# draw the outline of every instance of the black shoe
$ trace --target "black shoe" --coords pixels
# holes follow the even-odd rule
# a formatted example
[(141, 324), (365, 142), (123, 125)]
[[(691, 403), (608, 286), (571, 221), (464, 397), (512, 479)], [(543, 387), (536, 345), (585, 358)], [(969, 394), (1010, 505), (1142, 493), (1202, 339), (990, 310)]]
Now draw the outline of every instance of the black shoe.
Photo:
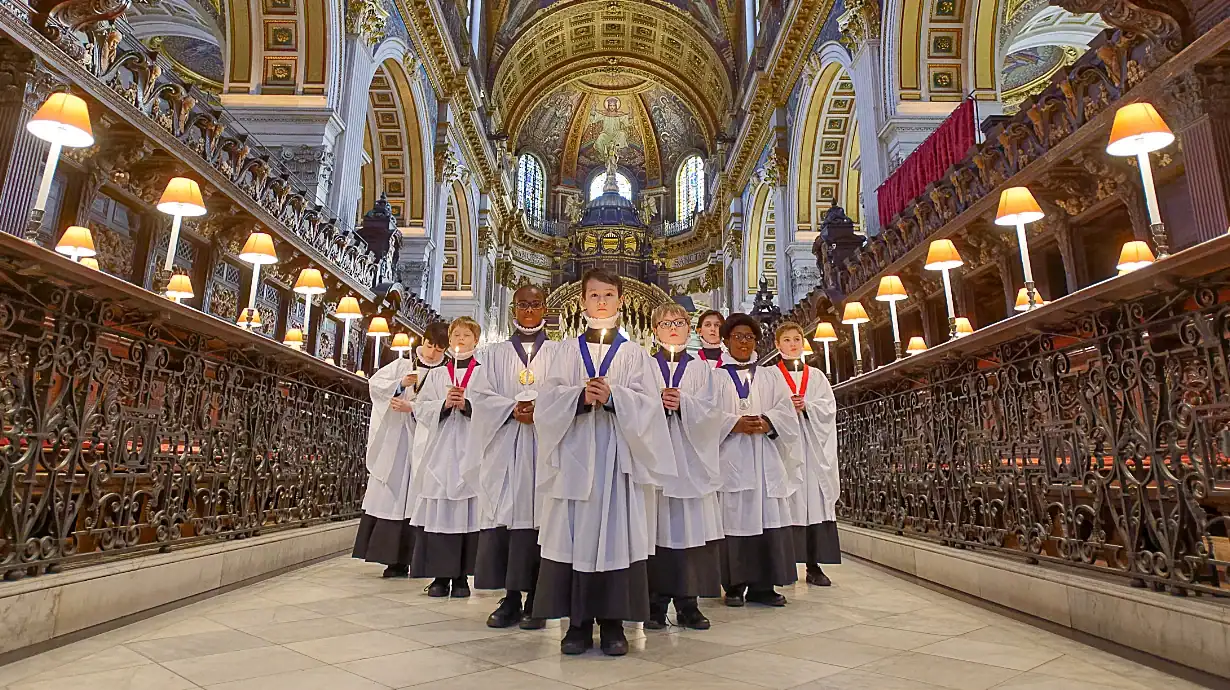
[(745, 594), (746, 588), (742, 586), (738, 586), (726, 590), (724, 598), (725, 605), (729, 607), (743, 607), (745, 604)]
[(746, 596), (746, 602), (775, 607), (784, 607), (787, 603), (786, 597), (778, 593), (772, 589), (757, 591), (749, 590)]
[(457, 598), (466, 598), (471, 596), (471, 591), (469, 586), (467, 577), (463, 576), (452, 581), (452, 597)]
[(446, 578), (437, 578), (425, 589), (429, 597), (434, 597), (439, 598), (448, 597), (450, 593), (450, 580)]
[(546, 628), (546, 619), (542, 618), (533, 618), (528, 611), (527, 611), (522, 614), (519, 625), (518, 627), (522, 630), (540, 630)]
[(668, 625), (666, 617), (667, 613), (667, 609), (666, 604), (651, 600), (650, 605), (650, 612), (648, 620), (645, 621), (644, 628), (648, 630), (658, 630), (665, 629)]
[(403, 578), (408, 577), (408, 571), (409, 569), (407, 565), (388, 565), (381, 576), (384, 578)]
[(593, 648), (593, 623), (589, 622), (579, 626), (571, 625), (561, 642), (561, 652), (566, 655), (580, 655)]
[(500, 606), (487, 618), (487, 626), (493, 628), (507, 628), (517, 623), (522, 618), (522, 610), (520, 596), (511, 594), (500, 600)]
[(710, 629), (711, 625), (710, 621), (702, 614), (698, 607), (694, 604), (680, 608), (677, 602), (676, 607), (678, 625), (685, 628), (696, 630), (706, 630)]
[(808, 569), (806, 577), (806, 582), (811, 585), (826, 587), (831, 586), (832, 582), (822, 570), (821, 568), (817, 567), (814, 570)]
[(628, 654), (628, 644), (621, 621), (600, 620), (600, 646), (603, 653), (608, 656), (622, 656)]

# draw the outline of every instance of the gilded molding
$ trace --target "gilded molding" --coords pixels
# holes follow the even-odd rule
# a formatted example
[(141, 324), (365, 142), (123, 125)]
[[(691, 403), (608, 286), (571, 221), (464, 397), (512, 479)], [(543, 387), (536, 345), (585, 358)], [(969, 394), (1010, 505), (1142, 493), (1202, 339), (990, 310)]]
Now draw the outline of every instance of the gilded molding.
[(879, 5), (875, 0), (851, 0), (845, 4), (846, 11), (837, 18), (838, 26), (841, 32), (841, 43), (853, 52), (857, 47), (870, 40), (876, 40), (880, 39), (881, 21)]

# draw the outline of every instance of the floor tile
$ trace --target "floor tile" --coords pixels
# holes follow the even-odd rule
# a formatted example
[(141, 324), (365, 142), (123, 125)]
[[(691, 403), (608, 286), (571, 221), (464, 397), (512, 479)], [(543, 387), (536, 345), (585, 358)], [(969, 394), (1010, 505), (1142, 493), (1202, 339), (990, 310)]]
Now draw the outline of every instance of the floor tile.
[(253, 678), (208, 686), (208, 690), (386, 690), (387, 686), (382, 685), (332, 666), (326, 666), (279, 674), (277, 676)]
[(908, 631), (949, 636), (963, 635), (987, 626), (985, 622), (967, 616), (955, 613), (940, 613), (932, 609), (924, 609), (919, 611), (879, 618), (869, 622), (870, 625)]
[(672, 688), (683, 690), (759, 690), (763, 687), (687, 669), (679, 668), (643, 676), (604, 687), (603, 690), (666, 690)]
[(276, 644), (285, 644), (363, 632), (370, 629), (335, 618), (318, 618), (286, 623), (280, 623), (248, 629), (250, 634)]
[(843, 671), (841, 667), (773, 654), (756, 649), (721, 657), (687, 667), (692, 670), (765, 687), (785, 689)]
[(319, 661), (282, 647), (271, 646), (166, 662), (162, 665), (178, 674), (199, 685), (206, 685), (282, 674), (322, 665)]
[(852, 669), (798, 686), (795, 690), (941, 690), (940, 686), (933, 685), (915, 680), (900, 678), (872, 673), (861, 669)]
[(861, 643), (901, 650), (910, 650), (945, 640), (944, 636), (865, 625), (855, 625), (820, 634), (823, 636), (845, 641)]
[(387, 600), (374, 596), (354, 596), (310, 602), (299, 605), (303, 608), (326, 616), (339, 617), (352, 614), (391, 609)]
[(341, 620), (372, 629), (386, 629), (403, 627), (454, 620), (451, 616), (421, 607), (417, 607), (389, 605), (388, 601), (377, 599), (386, 603), (385, 609), (377, 611), (371, 611), (340, 616)]
[(956, 690), (985, 690), (1019, 674), (1019, 672), (1005, 668), (922, 654), (908, 652), (864, 665), (862, 669), (870, 672), (929, 683)]
[(505, 635), (514, 634), (510, 631), (489, 628), (483, 623), (476, 621), (459, 619), (391, 629), (386, 631), (432, 646), (442, 646)]
[(630, 654), (636, 658), (661, 664), (671, 667), (681, 667), (740, 652), (742, 648), (713, 643), (700, 638), (683, 637), (675, 634), (659, 635), (653, 634), (641, 639), (629, 640)]
[(506, 636), (501, 636), (449, 645), (443, 649), (492, 663), (505, 666), (517, 664), (549, 656), (560, 654), (560, 644), (558, 640), (546, 636), (517, 634)]
[(683, 630), (677, 634), (683, 637), (733, 647), (745, 648), (762, 646), (767, 644), (792, 638), (798, 636), (793, 633), (778, 629), (733, 623), (722, 625), (716, 625), (707, 631)]
[(81, 690), (87, 688), (91, 690), (188, 690), (197, 687), (186, 679), (160, 666), (149, 665), (95, 672), (49, 680), (23, 682), (9, 686), (9, 690)]
[(583, 688), (596, 688), (667, 670), (667, 666), (631, 657), (607, 657), (595, 648), (584, 655), (576, 656), (557, 655), (515, 665), (515, 669), (553, 680), (570, 684)]
[(193, 617), (187, 619), (171, 622), (151, 632), (133, 639), (132, 641), (154, 640), (204, 633), (225, 631), (231, 628), (205, 617)]
[(234, 611), (215, 611), (207, 613), (206, 617), (223, 625), (233, 628), (242, 630), (279, 623), (292, 622), (324, 617), (323, 615), (298, 606), (275, 604), (270, 606)]
[(549, 680), (539, 676), (510, 668), (498, 668), (413, 686), (417, 690), (576, 690), (576, 686)]
[(379, 631), (368, 631), (352, 634), (304, 641), (287, 644), (286, 648), (329, 664), (338, 664), (363, 659), (425, 649), (427, 645), (402, 637)]
[(492, 669), (494, 665), (474, 658), (440, 649), (421, 650), (361, 660), (340, 664), (339, 668), (392, 688), (402, 688)]
[(952, 638), (940, 642), (915, 649), (916, 652), (1024, 671), (1032, 669), (1062, 656), (1059, 652), (1038, 648), (1008, 645), (963, 638)]
[(852, 668), (898, 654), (903, 652), (896, 649), (840, 640), (825, 636), (810, 636), (767, 645), (761, 649), (768, 652), (848, 668)]
[(995, 687), (1016, 690), (1119, 690), (1125, 686), (1119, 685), (1108, 685), (1030, 672), (1015, 677)]
[(52, 670), (48, 670), (27, 678), (29, 682), (43, 681), (83, 675), (98, 672), (149, 665), (155, 663), (147, 657), (123, 646), (117, 646), (82, 657), (75, 661), (58, 666)]
[(1148, 686), (1138, 682), (1132, 677), (1135, 664), (1127, 662), (1118, 667), (1121, 673), (1116, 673), (1090, 663), (1077, 656), (1065, 655), (1031, 669), (1031, 673), (1037, 673), (1087, 682), (1114, 685), (1125, 690), (1145, 690)]
[(131, 642), (126, 647), (156, 662), (162, 663), (177, 660), (269, 646), (270, 641), (236, 630), (202, 633), (162, 639)]

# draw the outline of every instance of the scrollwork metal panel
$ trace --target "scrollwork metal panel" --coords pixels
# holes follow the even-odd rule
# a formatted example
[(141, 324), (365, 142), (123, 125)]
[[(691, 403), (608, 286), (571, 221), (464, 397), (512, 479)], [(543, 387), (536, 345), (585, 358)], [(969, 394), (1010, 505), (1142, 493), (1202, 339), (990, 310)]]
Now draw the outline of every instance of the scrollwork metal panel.
[(1023, 337), (974, 356), (948, 358), (927, 371), (922, 381), (901, 377), (879, 385), (860, 386), (858, 381), (838, 387), (842, 494), (839, 515), (850, 522), (958, 545), (1006, 552), (1093, 569), (1178, 593), (1193, 591), (1223, 592), (1228, 554), (1226, 513), (1230, 506), (1230, 303), (1224, 278), (1087, 314), (1047, 333)]

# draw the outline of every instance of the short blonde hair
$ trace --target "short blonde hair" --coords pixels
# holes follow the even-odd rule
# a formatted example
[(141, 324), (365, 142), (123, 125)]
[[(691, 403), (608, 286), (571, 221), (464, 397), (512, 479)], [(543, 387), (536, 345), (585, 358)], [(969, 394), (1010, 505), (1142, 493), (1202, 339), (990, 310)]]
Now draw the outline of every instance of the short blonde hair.
[(466, 316), (462, 316), (453, 320), (449, 326), (448, 333), (450, 340), (454, 332), (461, 328), (469, 329), (474, 335), (476, 340), (481, 337), (481, 326), (472, 318)]
[(682, 306), (674, 302), (668, 302), (659, 305), (654, 309), (651, 315), (651, 325), (654, 327), (664, 319), (669, 316), (680, 316), (687, 320), (689, 314)]
[(806, 340), (806, 334), (801, 325), (796, 322), (790, 321), (785, 321), (776, 328), (774, 337), (776, 342), (780, 341), (783, 335), (791, 331), (798, 331), (801, 336)]

